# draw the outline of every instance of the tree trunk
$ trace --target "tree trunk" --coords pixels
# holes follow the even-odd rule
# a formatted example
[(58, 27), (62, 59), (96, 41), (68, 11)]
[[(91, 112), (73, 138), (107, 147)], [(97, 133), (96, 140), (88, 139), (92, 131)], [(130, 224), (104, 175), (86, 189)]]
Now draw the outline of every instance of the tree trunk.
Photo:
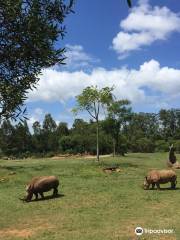
[(113, 139), (113, 157), (115, 157), (116, 153), (116, 142), (114, 138)]
[(97, 119), (97, 133), (96, 131), (97, 135), (97, 140), (96, 138), (97, 144), (97, 150), (96, 148), (97, 154), (97, 161), (99, 161), (99, 122)]

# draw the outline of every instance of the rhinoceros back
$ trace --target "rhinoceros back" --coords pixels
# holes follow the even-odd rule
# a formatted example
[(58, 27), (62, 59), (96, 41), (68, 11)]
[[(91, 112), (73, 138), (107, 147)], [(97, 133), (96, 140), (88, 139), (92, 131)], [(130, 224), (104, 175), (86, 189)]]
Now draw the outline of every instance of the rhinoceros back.
[(54, 188), (57, 188), (59, 184), (59, 179), (58, 181), (57, 177), (53, 176), (42, 176), (44, 177), (40, 177), (33, 183), (33, 187), (32, 191), (35, 192), (45, 192), (49, 191)]
[(165, 183), (169, 182), (173, 180), (176, 180), (176, 173), (172, 170), (161, 170), (160, 172), (159, 170), (160, 180), (159, 178), (159, 183)]
[(150, 183), (167, 183), (171, 181), (176, 179), (176, 173), (172, 170), (153, 170), (149, 172), (147, 177), (147, 181)]

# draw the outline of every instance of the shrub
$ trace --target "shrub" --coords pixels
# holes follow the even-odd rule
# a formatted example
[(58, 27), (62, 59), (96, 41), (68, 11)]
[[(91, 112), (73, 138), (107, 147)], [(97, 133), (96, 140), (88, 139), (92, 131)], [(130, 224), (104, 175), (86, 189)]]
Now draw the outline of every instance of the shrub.
[(168, 152), (169, 150), (169, 142), (167, 142), (164, 140), (157, 140), (155, 143), (156, 146), (155, 149), (156, 152)]
[(174, 143), (174, 147), (175, 147), (177, 153), (180, 153), (180, 140), (176, 140)]

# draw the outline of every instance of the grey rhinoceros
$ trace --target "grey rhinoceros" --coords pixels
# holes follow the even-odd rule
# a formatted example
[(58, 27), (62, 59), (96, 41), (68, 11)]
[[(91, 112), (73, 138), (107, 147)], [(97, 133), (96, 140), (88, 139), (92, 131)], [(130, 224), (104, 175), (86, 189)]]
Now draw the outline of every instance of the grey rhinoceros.
[(25, 198), (23, 200), (27, 201), (31, 201), (34, 193), (35, 196), (37, 201), (38, 197), (38, 195), (39, 193), (41, 197), (44, 198), (43, 192), (47, 192), (53, 189), (53, 196), (57, 196), (58, 195), (58, 191), (59, 181), (57, 177), (53, 176), (41, 176), (39, 177), (35, 177), (30, 181), (26, 187), (27, 194)]

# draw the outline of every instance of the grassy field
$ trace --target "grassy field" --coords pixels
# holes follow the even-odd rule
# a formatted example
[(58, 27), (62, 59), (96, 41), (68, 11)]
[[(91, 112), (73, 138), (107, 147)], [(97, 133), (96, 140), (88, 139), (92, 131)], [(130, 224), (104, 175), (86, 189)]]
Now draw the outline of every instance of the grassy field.
[[(61, 160), (47, 159), (5, 160), (0, 160), (0, 239), (5, 240), (17, 239), (46, 240), (116, 240), (155, 239), (180, 239), (180, 170), (177, 172), (179, 180), (176, 190), (168, 190), (169, 185), (161, 186), (166, 189), (159, 191), (155, 190), (143, 191), (142, 186), (145, 173), (150, 169), (155, 168), (159, 169), (166, 168), (166, 164), (167, 154), (157, 153), (155, 154), (129, 154), (125, 157), (110, 158), (102, 158), (100, 163), (95, 162), (94, 159), (65, 159)], [(24, 196), (25, 192), (25, 185), (32, 177), (39, 175), (55, 175), (59, 177), (61, 183), (60, 190), (61, 196), (54, 199), (47, 199), (43, 201), (33, 201), (29, 203), (24, 203), (18, 199)], [(145, 234), (138, 238), (134, 235), (134, 229), (138, 226), (150, 229), (174, 229), (175, 234), (156, 235)], [(106, 166), (119, 166), (122, 172), (108, 174), (101, 170)], [(180, 161), (180, 155), (176, 156)], [(47, 196), (51, 192), (44, 194)]]

